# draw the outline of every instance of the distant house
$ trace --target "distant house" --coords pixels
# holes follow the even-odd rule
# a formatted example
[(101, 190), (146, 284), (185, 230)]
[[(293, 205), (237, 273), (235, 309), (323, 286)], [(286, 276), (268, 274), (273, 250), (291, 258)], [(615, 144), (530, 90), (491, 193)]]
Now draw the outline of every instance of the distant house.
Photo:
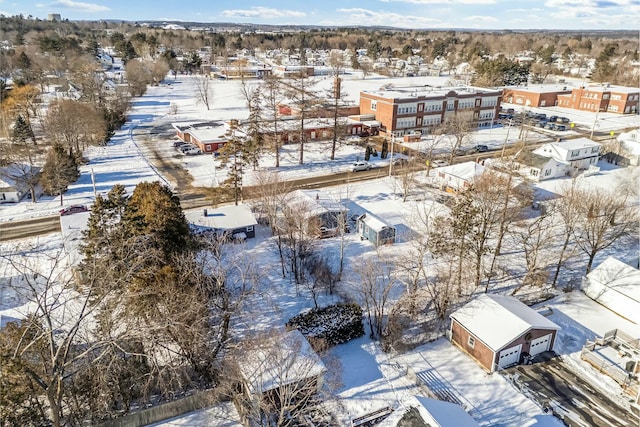
[(521, 302), (515, 297), (491, 294), (483, 294), (451, 314), (451, 325), (449, 333), (451, 342), (475, 359), (482, 367), (491, 372), (519, 363), (528, 355), (532, 356), (553, 349), (557, 331), (561, 328)]
[(366, 213), (357, 218), (356, 224), (357, 230), (361, 240), (367, 239), (372, 242), (376, 247), (387, 244), (391, 244), (395, 242), (396, 232), (396, 228), (383, 220), (369, 213)]
[(583, 137), (564, 141), (545, 144), (530, 153), (520, 152), (513, 159), (513, 169), (520, 172), (522, 176), (536, 181), (574, 175), (580, 171), (596, 167), (601, 153), (601, 144)]
[(226, 134), (229, 128), (222, 122), (202, 122), (200, 123), (173, 123), (172, 126), (176, 131), (176, 136), (183, 141), (189, 143), (196, 145), (204, 153), (214, 153), (224, 146), (227, 141)]
[(636, 166), (640, 165), (640, 129), (636, 129), (629, 132), (621, 133), (617, 139), (620, 145), (620, 152), (618, 156), (623, 159), (619, 164), (626, 164)]
[(190, 212), (185, 215), (187, 219), (197, 230), (202, 232), (213, 231), (220, 235), (226, 235), (243, 240), (246, 238), (254, 238), (257, 222), (255, 217), (248, 206), (240, 204), (220, 207), (213, 209), (204, 209), (200, 212)]
[(448, 191), (461, 191), (472, 186), (477, 178), (485, 172), (485, 167), (478, 163), (471, 161), (466, 162), (449, 166), (438, 168), (436, 178), (441, 189)]
[(323, 237), (327, 237), (338, 232), (339, 227), (345, 225), (347, 211), (346, 207), (329, 197), (325, 194), (318, 190), (314, 191), (306, 190), (296, 190), (290, 194), (290, 196), (287, 201), (289, 208), (293, 209), (303, 216), (304, 222), (305, 232), (312, 236)]
[(24, 164), (12, 164), (12, 165), (0, 168), (0, 204), (5, 203), (15, 203), (20, 201), (25, 196), (30, 194), (29, 182), (35, 184), (39, 179), (41, 168)]
[(479, 425), (460, 405), (421, 396), (413, 396), (404, 402), (387, 418), (381, 422), (376, 424), (377, 427), (399, 427), (418, 426), (441, 427), (479, 427)]
[(312, 348), (304, 336), (295, 329), (263, 341), (249, 351), (244, 352), (237, 361), (242, 385), (243, 392), (250, 407), (242, 410), (256, 413), (260, 411), (260, 401), (264, 399), (271, 402), (278, 402), (280, 393), (290, 397), (307, 398), (318, 392), (322, 388), (327, 370), (324, 364)]
[(640, 325), (640, 270), (622, 262), (613, 257), (609, 257), (595, 268), (582, 279), (582, 289), (585, 294), (594, 300), (621, 316), (626, 318), (635, 323)]

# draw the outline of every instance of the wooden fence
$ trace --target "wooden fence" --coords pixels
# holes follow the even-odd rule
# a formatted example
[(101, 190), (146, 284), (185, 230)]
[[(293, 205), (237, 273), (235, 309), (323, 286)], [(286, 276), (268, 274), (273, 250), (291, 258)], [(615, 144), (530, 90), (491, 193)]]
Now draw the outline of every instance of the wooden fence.
[(217, 393), (213, 390), (207, 390), (194, 393), (181, 399), (158, 405), (111, 420), (95, 425), (98, 427), (139, 427), (171, 418), (190, 412), (212, 406), (218, 402)]

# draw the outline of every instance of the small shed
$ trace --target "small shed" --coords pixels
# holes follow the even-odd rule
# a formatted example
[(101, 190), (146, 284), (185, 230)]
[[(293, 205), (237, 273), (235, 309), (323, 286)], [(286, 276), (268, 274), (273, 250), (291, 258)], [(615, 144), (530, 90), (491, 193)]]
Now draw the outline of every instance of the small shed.
[(376, 247), (387, 244), (392, 244), (395, 242), (396, 232), (396, 228), (380, 218), (369, 213), (365, 213), (358, 218), (356, 223), (358, 232), (362, 241), (366, 239), (374, 243)]
[(201, 213), (193, 212), (186, 214), (187, 220), (200, 231), (208, 231), (212, 230), (219, 234), (225, 234), (233, 237), (250, 238), (255, 238), (255, 228), (257, 221), (250, 208), (246, 205), (240, 204), (220, 207), (216, 208), (204, 208)]
[(534, 310), (524, 304), (514, 297), (505, 295), (483, 294), (451, 314), (450, 340), (463, 351), (468, 354), (484, 368), (490, 372), (520, 363), (527, 356), (533, 356), (553, 348), (557, 332), (560, 327)]
[(628, 319), (636, 324), (640, 324), (640, 270), (629, 265), (613, 257), (609, 257), (583, 278), (582, 285), (582, 289), (586, 295), (619, 315)]
[(310, 398), (322, 388), (325, 374), (327, 370), (323, 362), (311, 347), (309, 343), (299, 330), (295, 329), (287, 332), (278, 333), (273, 337), (264, 340), (238, 357), (237, 362), (243, 390), (249, 404), (243, 411), (260, 412), (260, 401), (278, 402), (281, 395), (292, 396), (302, 399)]

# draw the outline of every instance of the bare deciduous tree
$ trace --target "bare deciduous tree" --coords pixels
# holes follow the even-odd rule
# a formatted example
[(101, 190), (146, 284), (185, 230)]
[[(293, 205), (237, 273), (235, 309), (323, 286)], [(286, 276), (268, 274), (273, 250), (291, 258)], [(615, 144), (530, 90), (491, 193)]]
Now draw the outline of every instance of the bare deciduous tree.
[(210, 76), (207, 74), (200, 74), (193, 76), (195, 83), (196, 91), (198, 102), (203, 103), (208, 111), (213, 101), (213, 87)]
[(359, 261), (354, 267), (355, 273), (359, 279), (353, 286), (353, 290), (358, 296), (367, 313), (367, 317), (370, 330), (370, 334), (372, 338), (378, 339), (382, 336), (385, 326), (389, 298), (393, 289), (399, 285), (393, 263), (388, 254), (384, 255), (377, 251), (373, 255), (368, 257), (362, 256)]
[(638, 217), (637, 206), (631, 206), (628, 198), (613, 191), (593, 189), (589, 190), (576, 190), (577, 199), (581, 201), (578, 210), (579, 219), (573, 233), (577, 245), (588, 257), (586, 273), (590, 272), (596, 255), (602, 250), (608, 248), (620, 239), (626, 237), (637, 227)]

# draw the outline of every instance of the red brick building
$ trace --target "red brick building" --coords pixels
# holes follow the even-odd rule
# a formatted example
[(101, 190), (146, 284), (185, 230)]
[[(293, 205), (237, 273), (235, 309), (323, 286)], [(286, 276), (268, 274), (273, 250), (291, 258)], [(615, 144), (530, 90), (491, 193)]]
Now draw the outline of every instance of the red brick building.
[(571, 93), (571, 89), (564, 85), (531, 85), (525, 87), (521, 86), (507, 87), (503, 89), (502, 100), (507, 103), (525, 106), (526, 107), (548, 107), (557, 105), (559, 95), (567, 95)]
[(446, 121), (449, 116), (458, 115), (467, 115), (479, 127), (488, 127), (497, 118), (502, 97), (502, 91), (477, 88), (435, 88), (421, 86), (419, 87), (402, 87), (360, 92), (360, 115), (372, 114), (381, 125), (380, 131), (386, 135), (400, 137), (404, 135), (417, 133), (428, 134), (437, 126)]
[(634, 88), (604, 84), (602, 85), (594, 85), (583, 87), (573, 89), (570, 94), (563, 94), (558, 96), (558, 106), (561, 107), (593, 112), (608, 112), (624, 114), (637, 114), (639, 110), (640, 96), (640, 88)]

